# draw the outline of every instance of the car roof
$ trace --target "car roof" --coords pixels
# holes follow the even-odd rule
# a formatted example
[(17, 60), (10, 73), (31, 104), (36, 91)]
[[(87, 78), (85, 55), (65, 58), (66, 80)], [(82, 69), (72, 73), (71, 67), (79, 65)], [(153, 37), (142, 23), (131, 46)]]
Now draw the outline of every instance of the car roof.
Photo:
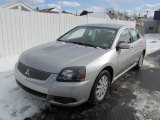
[(110, 28), (114, 28), (118, 29), (122, 27), (127, 27), (125, 25), (119, 24), (87, 24), (83, 25), (80, 26), (82, 26), (95, 27), (103, 27)]

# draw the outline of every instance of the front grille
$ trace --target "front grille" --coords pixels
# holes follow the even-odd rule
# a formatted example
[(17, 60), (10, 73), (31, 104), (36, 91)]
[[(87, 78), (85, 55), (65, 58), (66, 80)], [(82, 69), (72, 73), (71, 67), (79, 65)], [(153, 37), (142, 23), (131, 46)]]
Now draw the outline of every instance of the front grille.
[(18, 64), (18, 70), (25, 76), (29, 78), (31, 78), (39, 80), (46, 80), (51, 74), (52, 73), (42, 71), (34, 68), (32, 68), (20, 62)]

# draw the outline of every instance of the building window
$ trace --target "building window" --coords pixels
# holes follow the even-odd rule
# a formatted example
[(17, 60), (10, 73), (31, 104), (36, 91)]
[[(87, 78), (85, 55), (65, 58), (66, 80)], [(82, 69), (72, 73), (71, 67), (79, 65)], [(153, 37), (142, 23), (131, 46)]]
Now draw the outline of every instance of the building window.
[(154, 27), (150, 26), (149, 29), (150, 30), (154, 30)]

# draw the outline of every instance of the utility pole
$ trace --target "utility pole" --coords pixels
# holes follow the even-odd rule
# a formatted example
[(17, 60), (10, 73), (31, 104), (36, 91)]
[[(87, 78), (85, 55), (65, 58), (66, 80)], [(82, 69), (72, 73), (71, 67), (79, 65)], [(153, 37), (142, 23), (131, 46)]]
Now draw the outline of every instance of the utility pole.
[(148, 15), (149, 11), (148, 10), (144, 12), (148, 13), (146, 14), (146, 18), (148, 18)]

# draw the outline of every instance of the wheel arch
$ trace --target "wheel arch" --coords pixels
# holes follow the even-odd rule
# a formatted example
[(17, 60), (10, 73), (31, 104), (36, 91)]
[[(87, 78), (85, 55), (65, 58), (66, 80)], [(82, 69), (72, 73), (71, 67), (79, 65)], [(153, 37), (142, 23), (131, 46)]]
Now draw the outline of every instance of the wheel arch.
[(103, 68), (99, 73), (100, 74), (103, 70), (107, 70), (109, 73), (111, 78), (111, 82), (112, 82), (114, 75), (114, 71), (113, 67), (109, 66), (107, 66)]
[[(111, 81), (110, 82), (110, 86), (114, 76), (114, 71), (113, 67), (109, 66), (105, 66), (99, 73), (96, 78), (97, 79), (97, 78), (101, 73), (102, 71), (107, 70), (109, 72)], [(93, 89), (94, 91), (93, 87), (94, 89), (94, 85), (96, 81), (96, 80), (95, 80), (92, 86), (89, 97), (89, 101), (95, 104), (99, 104), (94, 100), (93, 94)], [(107, 92), (106, 95), (108, 94)]]

